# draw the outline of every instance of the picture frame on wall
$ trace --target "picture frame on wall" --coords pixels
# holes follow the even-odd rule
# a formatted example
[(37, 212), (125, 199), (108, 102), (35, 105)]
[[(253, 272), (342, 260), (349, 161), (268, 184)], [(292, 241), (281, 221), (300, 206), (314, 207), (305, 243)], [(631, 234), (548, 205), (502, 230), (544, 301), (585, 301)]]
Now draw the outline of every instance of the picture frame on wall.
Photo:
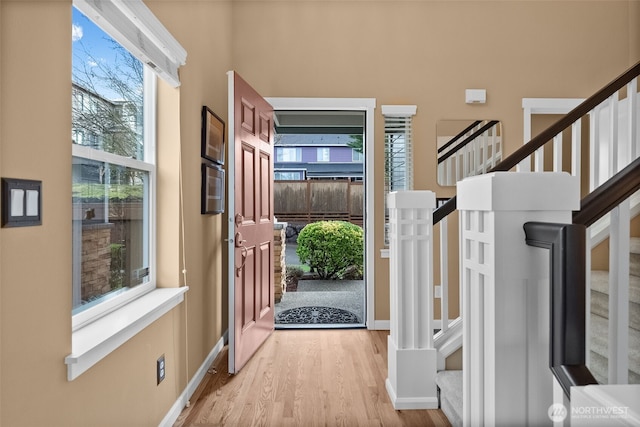
[(203, 105), (202, 112), (201, 156), (206, 159), (220, 165), (224, 165), (225, 155), (225, 122), (210, 109), (206, 106)]
[(219, 165), (203, 163), (202, 168), (201, 204), (201, 214), (219, 214), (224, 212), (225, 204), (224, 205), (225, 177), (225, 172)]

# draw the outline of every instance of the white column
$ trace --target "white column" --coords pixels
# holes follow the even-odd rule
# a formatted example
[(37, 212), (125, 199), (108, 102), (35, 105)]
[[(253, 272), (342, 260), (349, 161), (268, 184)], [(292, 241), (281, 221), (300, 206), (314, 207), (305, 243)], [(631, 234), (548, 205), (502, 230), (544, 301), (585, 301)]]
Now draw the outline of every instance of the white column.
[(388, 377), (386, 381), (386, 388), (395, 409), (430, 409), (437, 408), (437, 393), (435, 379), (437, 368), (437, 351), (433, 347), (433, 238), (432, 212), (435, 207), (435, 193), (428, 191), (403, 191), (390, 193), (388, 199), (390, 222), (390, 334), (388, 338)]
[(549, 362), (549, 251), (526, 246), (523, 224), (529, 221), (572, 223), (572, 210), (579, 209), (579, 180), (565, 173), (528, 173), (498, 172), (470, 178), (458, 183), (458, 208), (460, 212), (460, 252), (463, 310), (463, 421), (465, 426), (502, 425), (553, 425), (547, 413), (553, 401), (553, 385)]

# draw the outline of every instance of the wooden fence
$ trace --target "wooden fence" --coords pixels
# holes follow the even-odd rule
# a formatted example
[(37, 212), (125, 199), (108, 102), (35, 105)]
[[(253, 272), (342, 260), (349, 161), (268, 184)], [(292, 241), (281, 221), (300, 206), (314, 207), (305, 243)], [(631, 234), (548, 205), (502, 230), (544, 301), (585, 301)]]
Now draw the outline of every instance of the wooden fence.
[(364, 199), (362, 182), (326, 180), (310, 180), (306, 181), (274, 181), (274, 214), (278, 221), (294, 223), (307, 223), (324, 220), (344, 220), (362, 226), (363, 222), (363, 207)]

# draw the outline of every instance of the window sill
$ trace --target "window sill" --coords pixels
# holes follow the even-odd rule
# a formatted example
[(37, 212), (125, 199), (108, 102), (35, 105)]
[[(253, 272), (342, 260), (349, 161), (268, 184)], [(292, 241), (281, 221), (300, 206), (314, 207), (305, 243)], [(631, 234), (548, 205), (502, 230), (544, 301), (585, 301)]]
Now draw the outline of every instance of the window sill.
[(138, 333), (182, 302), (188, 287), (178, 288), (158, 288), (138, 298), (115, 311), (73, 332), (72, 337), (72, 353), (65, 358), (68, 381), (72, 381)]

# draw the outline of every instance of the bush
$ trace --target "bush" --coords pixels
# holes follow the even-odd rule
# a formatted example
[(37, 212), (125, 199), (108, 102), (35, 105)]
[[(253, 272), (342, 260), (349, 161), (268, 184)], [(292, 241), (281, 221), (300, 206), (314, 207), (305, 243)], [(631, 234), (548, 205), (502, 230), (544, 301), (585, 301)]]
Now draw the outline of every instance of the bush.
[(300, 278), (304, 275), (304, 270), (299, 266), (294, 265), (292, 266), (286, 266), (286, 278), (292, 278), (294, 277), (299, 279)]
[(321, 221), (306, 225), (301, 231), (297, 239), (298, 246), (296, 252), (301, 262), (308, 264), (312, 271), (316, 272), (321, 279), (343, 279), (346, 273), (354, 270), (362, 271), (364, 262), (364, 233), (362, 227), (343, 221)]

